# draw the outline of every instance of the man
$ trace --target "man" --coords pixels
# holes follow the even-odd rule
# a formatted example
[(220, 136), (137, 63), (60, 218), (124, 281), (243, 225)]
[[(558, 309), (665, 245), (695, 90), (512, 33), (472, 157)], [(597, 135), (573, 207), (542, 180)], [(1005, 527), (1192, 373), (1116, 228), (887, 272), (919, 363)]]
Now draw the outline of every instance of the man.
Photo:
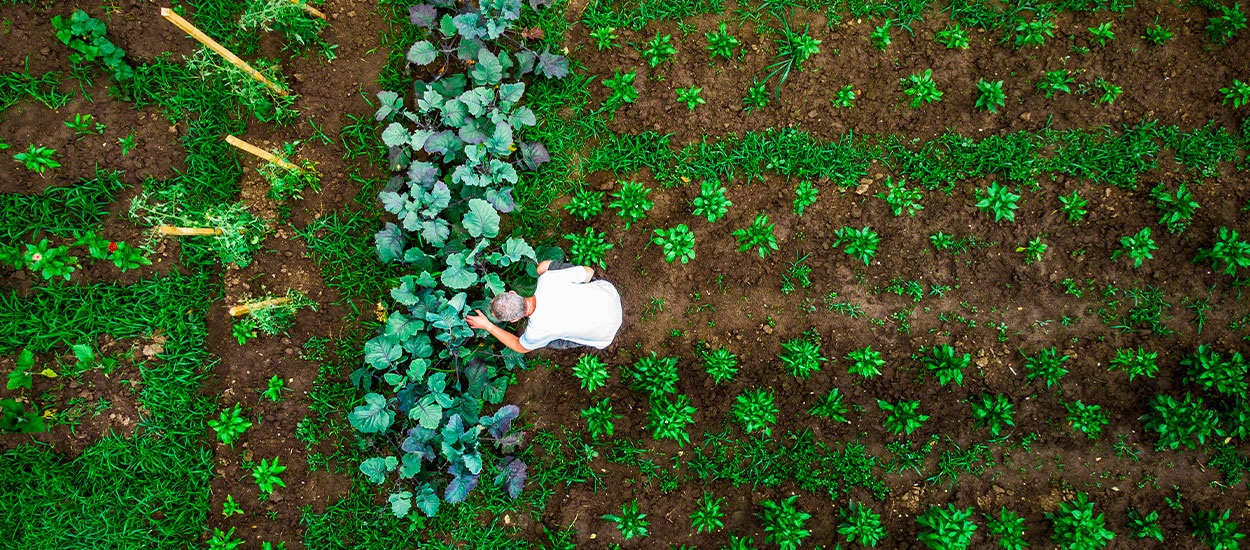
[(544, 347), (564, 349), (580, 346), (588, 346), (602, 349), (610, 345), (622, 323), (622, 311), (619, 293), (612, 284), (603, 280), (592, 280), (595, 272), (592, 268), (547, 260), (538, 264), (537, 271), (539, 275), (534, 295), (527, 298), (512, 291), (495, 296), (490, 305), (492, 315), (505, 323), (529, 317), (528, 325), (520, 337), (495, 325), (479, 310), (465, 318), (470, 327), (487, 331), (510, 349), (521, 354)]

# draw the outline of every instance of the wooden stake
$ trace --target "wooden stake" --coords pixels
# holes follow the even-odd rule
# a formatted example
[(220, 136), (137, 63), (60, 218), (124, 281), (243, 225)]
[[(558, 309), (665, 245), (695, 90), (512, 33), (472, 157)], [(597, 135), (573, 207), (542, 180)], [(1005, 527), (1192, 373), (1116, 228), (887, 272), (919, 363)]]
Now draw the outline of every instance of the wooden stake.
[(290, 0), (294, 3), (299, 4), (302, 9), (311, 15), (319, 18), (325, 20), (326, 18), (325, 14), (321, 12), (307, 3), (301, 0)]
[(162, 225), (158, 227), (158, 233), (164, 235), (191, 236), (210, 236), (223, 234), (223, 230), (216, 228), (180, 227)]
[(302, 173), (304, 171), (297, 166), (255, 146), (232, 135), (227, 135), (226, 141), (237, 148), (282, 167), (286, 169)]
[(199, 41), (207, 47), (220, 55), (228, 61), (265, 85), (276, 94), (283, 96), (290, 95), (287, 91), (271, 81), (240, 58), (195, 27), (188, 21), (168, 8), (161, 8), (161, 15), (176, 26)]
[(291, 299), (284, 297), (255, 302), (229, 308), (229, 314), (232, 316), (237, 316), (249, 313), (256, 310), (266, 307), (280, 305), (288, 303)]

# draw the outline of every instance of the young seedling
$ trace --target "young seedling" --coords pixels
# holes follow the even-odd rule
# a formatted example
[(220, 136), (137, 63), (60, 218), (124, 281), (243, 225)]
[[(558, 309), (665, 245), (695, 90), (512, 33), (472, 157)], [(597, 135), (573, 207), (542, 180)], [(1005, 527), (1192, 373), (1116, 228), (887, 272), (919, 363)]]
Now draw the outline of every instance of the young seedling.
[(989, 428), (992, 436), (996, 438), (1000, 436), (1006, 428), (1014, 426), (1014, 407), (1006, 395), (1000, 393), (993, 396), (987, 393), (982, 395), (980, 401), (970, 401), (974, 425), (979, 428)]
[(241, 417), (241, 404), (236, 403), (233, 409), (229, 410), (223, 410), (220, 414), (219, 419), (210, 419), (207, 423), (209, 427), (216, 431), (218, 437), (223, 444), (230, 445), (248, 429), (253, 424)]
[(835, 93), (835, 97), (830, 100), (837, 108), (848, 108), (852, 107), (856, 96), (852, 85), (849, 84)]
[(649, 417), (649, 423), (655, 439), (673, 439), (681, 446), (691, 441), (689, 435), (686, 431), (686, 427), (693, 423), (693, 414), (697, 409), (691, 405), (688, 397), (684, 395), (678, 395), (671, 399), (667, 396), (653, 397), (650, 402), (651, 409)]
[(781, 361), (785, 369), (796, 378), (805, 380), (809, 378), (820, 369), (820, 363), (826, 360), (820, 353), (820, 343), (814, 339), (805, 337), (800, 337), (788, 341), (782, 344), (783, 350), (780, 356)]
[(1158, 24), (1158, 17), (1156, 16), (1155, 21), (1155, 25), (1146, 29), (1145, 35), (1141, 37), (1156, 45), (1162, 45), (1174, 38), (1174, 33), (1168, 28)]
[(1055, 347), (1049, 347), (1030, 357), (1026, 356), (1025, 366), (1029, 372), (1026, 376), (1026, 380), (1031, 381), (1036, 378), (1041, 378), (1045, 380), (1048, 389), (1058, 382), (1061, 377), (1069, 372), (1062, 364), (1071, 358), (1067, 355), (1059, 356)]
[(1111, 30), (1112, 22), (1106, 22), (1095, 27), (1087, 28), (1092, 35), (1091, 42), (1097, 42), (1101, 47), (1105, 47), (1107, 42), (1115, 39), (1115, 33)]
[(882, 426), (887, 430), (897, 434), (909, 435), (919, 428), (923, 422), (929, 419), (928, 415), (920, 414), (918, 410), (920, 401), (901, 401), (893, 403), (878, 399), (877, 403), (880, 409), (887, 414)]
[(1113, 104), (1116, 99), (1123, 91), (1121, 87), (1113, 84), (1101, 78), (1097, 78), (1093, 85), (1094, 89), (1101, 91), (1094, 103), (1096, 105), (1102, 103)]
[(721, 22), (718, 31), (704, 33), (708, 43), (707, 49), (709, 50), (712, 60), (719, 56), (725, 59), (732, 59), (736, 50), (741, 44), (740, 40), (731, 35), (727, 31), (727, 26), (725, 22)]
[(1088, 204), (1087, 200), (1079, 196), (1078, 191), (1073, 191), (1069, 196), (1060, 196), (1061, 206), (1060, 210), (1068, 216), (1069, 221), (1080, 222), (1088, 212), (1083, 208)]
[(696, 88), (692, 86), (688, 88), (677, 88), (678, 102), (685, 103), (690, 110), (694, 110), (696, 106), (707, 103), (700, 96), (702, 88)]
[(967, 31), (960, 26), (957, 21), (948, 26), (944, 29), (936, 33), (934, 40), (949, 49), (957, 48), (962, 49), (968, 49), (970, 45), (969, 37)]
[(794, 213), (799, 216), (803, 215), (806, 208), (810, 206), (816, 201), (819, 190), (814, 185), (812, 181), (806, 179), (801, 181), (796, 185), (795, 190), (796, 197), (793, 203)]
[(1244, 533), (1237, 532), (1238, 522), (1230, 520), (1231, 510), (1226, 509), (1222, 516), (1216, 511), (1202, 511), (1196, 512), (1189, 518), (1194, 530), (1192, 534), (1213, 550), (1236, 550), (1239, 546), (1239, 540), (1245, 537)]
[(726, 382), (732, 382), (739, 369), (737, 355), (722, 347), (715, 350), (708, 350), (701, 346), (696, 352), (703, 362), (708, 375), (712, 377), (715, 383), (720, 384)]
[(1144, 516), (1136, 509), (1130, 506), (1127, 511), (1128, 522), (1127, 527), (1129, 534), (1136, 538), (1151, 538), (1161, 542), (1163, 541), (1163, 532), (1159, 522), (1158, 511), (1153, 511)]
[(598, 356), (592, 355), (582, 355), (577, 361), (572, 369), (573, 373), (580, 381), (581, 387), (591, 393), (600, 387), (604, 386), (610, 375), (607, 370), (607, 366)]
[(970, 544), (977, 528), (976, 524), (970, 519), (974, 512), (972, 507), (957, 509), (953, 503), (949, 503), (946, 508), (934, 505), (917, 517), (917, 522), (924, 528), (918, 536), (919, 540), (933, 550), (966, 550)]
[(1014, 213), (1018, 207), (1016, 203), (1022, 195), (1012, 193), (997, 182), (993, 182), (984, 190), (977, 190), (976, 195), (979, 200), (975, 206), (988, 213), (992, 213), (996, 222), (1005, 219), (1010, 222), (1015, 222)]
[(1002, 550), (1024, 550), (1029, 546), (1024, 539), (1024, 518), (1005, 508), (1000, 509), (999, 517), (995, 518), (989, 514), (985, 516), (987, 521), (986, 526), (990, 533), (999, 536), (998, 547)]
[(881, 374), (880, 367), (884, 366), (885, 362), (881, 357), (881, 352), (871, 350), (871, 345), (863, 347), (865, 348), (850, 351), (844, 358), (852, 363), (847, 369), (850, 374), (862, 376), (866, 378), (872, 378)]
[(777, 90), (778, 95), (791, 70), (804, 71), (803, 63), (819, 52), (819, 45), (823, 41), (808, 35), (809, 26), (805, 24), (804, 29), (800, 31), (796, 30), (792, 22), (793, 10), (788, 17), (783, 17), (779, 11), (773, 13), (782, 24), (780, 29), (775, 31), (780, 35), (775, 41), (778, 47), (778, 52), (773, 63), (766, 68), (772, 71), (765, 77), (765, 82), (769, 81), (775, 75), (780, 74)]
[(632, 103), (636, 101), (638, 97), (638, 91), (634, 84), (637, 74), (637, 70), (622, 74), (616, 69), (613, 78), (605, 79), (603, 82), (605, 86), (612, 90), (612, 92), (608, 99), (604, 102), (606, 108), (613, 109), (625, 103)]
[(1093, 508), (1094, 503), (1089, 501), (1085, 492), (1079, 492), (1074, 500), (1061, 503), (1056, 513), (1046, 512), (1045, 517), (1053, 523), (1052, 540), (1062, 548), (1075, 548), (1097, 550), (1104, 548), (1108, 542), (1114, 538), (1114, 533), (1106, 529), (1103, 514), (1094, 515)]
[(1046, 19), (1041, 19), (1031, 22), (1022, 22), (1015, 29), (1018, 34), (1015, 41), (1016, 48), (1030, 45), (1039, 46), (1043, 44), (1046, 37), (1053, 37), (1054, 23)]
[(597, 27), (588, 35), (595, 41), (597, 49), (600, 51), (617, 47), (621, 46), (612, 42), (619, 37), (615, 34), (616, 27)]
[(95, 129), (92, 128), (94, 120), (92, 115), (76, 113), (73, 121), (65, 121), (64, 124), (75, 131), (75, 135), (81, 137), (95, 132), (102, 135), (104, 130), (107, 126), (102, 123), (95, 123)]
[(643, 57), (648, 63), (650, 67), (655, 68), (661, 63), (670, 59), (676, 53), (676, 49), (671, 42), (671, 35), (661, 35), (657, 33), (655, 37), (648, 43), (646, 48), (640, 51)]
[(589, 430), (593, 439), (601, 439), (605, 437), (611, 437), (614, 433), (614, 420), (621, 418), (621, 415), (614, 415), (608, 398), (606, 397), (600, 402), (580, 411), (581, 416), (587, 420)]
[(784, 294), (788, 294), (794, 291), (796, 282), (803, 288), (811, 287), (812, 283), (809, 276), (812, 270), (812, 267), (802, 264), (810, 255), (803, 255), (792, 262), (786, 272), (781, 275), (783, 280), (781, 289)]
[(262, 392), (262, 397), (268, 398), (274, 402), (278, 402), (282, 401), (281, 395), (281, 391), (285, 390), (290, 391), (280, 376), (274, 375), (268, 382), (267, 389)]
[(1156, 445), (1156, 450), (1170, 449), (1174, 450), (1183, 445), (1190, 449), (1195, 449), (1209, 437), (1215, 429), (1217, 419), (1216, 412), (1205, 408), (1201, 397), (1193, 398), (1187, 393), (1181, 402), (1166, 394), (1158, 394), (1149, 406), (1147, 414), (1143, 416), (1145, 431), (1158, 433), (1159, 439)]
[(1046, 72), (1042, 79), (1037, 82), (1036, 86), (1039, 92), (1043, 92), (1045, 98), (1050, 99), (1054, 93), (1060, 92), (1071, 93), (1070, 85), (1075, 81), (1070, 77), (1067, 68)]
[(873, 196), (886, 200), (894, 216), (900, 216), (905, 209), (910, 217), (920, 210), (924, 209), (920, 202), (924, 198), (919, 188), (907, 188), (903, 179), (895, 182), (888, 175), (884, 183), (888, 191), (878, 193)]
[(236, 321), (232, 326), (232, 334), (236, 339), (240, 346), (245, 345), (248, 339), (258, 338), (257, 327), (250, 317), (245, 317)]
[(612, 195), (617, 199), (607, 206), (619, 209), (618, 215), (625, 219), (625, 229), (628, 230), (631, 224), (645, 218), (647, 213), (655, 204), (647, 198), (651, 190), (636, 182), (630, 181), (624, 183), (621, 189)]
[(963, 370), (970, 364), (971, 354), (959, 354), (949, 345), (944, 344), (932, 347), (929, 355), (921, 359), (926, 368), (936, 377), (941, 385), (946, 385), (953, 381), (956, 385), (962, 385), (963, 379)]
[(715, 180), (706, 180), (701, 183), (699, 195), (692, 202), (694, 216), (704, 216), (709, 222), (714, 222), (724, 216), (728, 207), (733, 204), (725, 196), (726, 189)]
[(677, 359), (672, 357), (659, 357), (657, 353), (653, 352), (649, 356), (645, 356), (636, 361), (632, 368), (628, 373), (631, 379), (631, 389), (644, 392), (651, 398), (656, 398), (675, 391), (678, 378)]
[(1234, 78), (1232, 86), (1218, 90), (1224, 95), (1222, 103), (1225, 104), (1232, 101), (1234, 108), (1239, 108), (1250, 103), (1250, 83), (1243, 82)]
[(1109, 361), (1111, 365), (1110, 370), (1121, 370), (1128, 373), (1130, 383), (1138, 376), (1154, 378), (1158, 369), (1157, 360), (1158, 352), (1148, 352), (1139, 346), (1136, 350), (1129, 348), (1117, 350), (1117, 356)]
[(849, 419), (844, 415), (850, 411), (850, 408), (844, 404), (844, 397), (838, 388), (834, 388), (817, 402), (808, 412), (814, 416), (829, 418), (835, 421), (843, 423), (850, 423)]
[(600, 213), (603, 207), (603, 203), (604, 193), (600, 192), (582, 190), (574, 193), (569, 203), (564, 208), (572, 215), (576, 216), (582, 220), (586, 220)]
[(254, 466), (252, 474), (260, 490), (262, 496), (272, 493), (276, 486), (280, 486), (285, 487), (285, 483), (277, 476), (288, 468), (285, 466), (280, 466), (278, 457), (275, 457), (271, 463), (267, 463), (266, 459), (261, 459), (260, 463)]
[(228, 517), (235, 515), (240, 515), (244, 513), (242, 509), (235, 501), (232, 495), (227, 495), (227, 499), (223, 502), (223, 516)]
[(25, 168), (43, 176), (46, 171), (60, 166), (59, 162), (55, 161), (52, 157), (56, 152), (54, 149), (43, 147), (38, 147), (31, 143), (28, 150), (17, 154), (12, 157), (22, 163)]
[(768, 101), (768, 95), (764, 82), (753, 81), (752, 85), (747, 88), (747, 95), (743, 97), (744, 112), (748, 113), (761, 109), (767, 105)]
[(731, 234), (737, 238), (739, 245), (738, 251), (744, 251), (754, 247), (762, 260), (768, 253), (779, 248), (773, 232), (773, 224), (769, 222), (768, 214), (760, 212), (750, 227), (736, 230)]
[(766, 437), (771, 435), (769, 424), (775, 424), (778, 412), (772, 392), (761, 388), (745, 391), (737, 397), (737, 401), (733, 409), (733, 418), (743, 426), (743, 430), (748, 433), (761, 430)]
[[(724, 514), (721, 509), (724, 499), (713, 497), (712, 493), (705, 491), (698, 507), (695, 511), (691, 513), (692, 526), (696, 529), (696, 533), (701, 533), (705, 531), (710, 532), (720, 529), (724, 526), (722, 519)], [(722, 30), (724, 25), (722, 22)]]
[(1042, 242), (1042, 239), (1048, 235), (1043, 234), (1031, 240), (1025, 245), (1017, 247), (1015, 251), (1024, 253), (1026, 265), (1039, 261), (1049, 245)]
[(1111, 258), (1113, 261), (1121, 255), (1125, 253), (1134, 260), (1133, 268), (1139, 268), (1144, 260), (1153, 258), (1151, 251), (1158, 249), (1154, 241), (1150, 236), (1151, 232), (1149, 226), (1133, 235), (1121, 237), (1121, 243), (1122, 247), (1114, 252)]
[(1211, 42), (1222, 45), (1236, 36), (1238, 32), (1247, 27), (1247, 17), (1241, 12), (1239, 2), (1229, 6), (1212, 3), (1213, 10), (1218, 10), (1219, 14), (1209, 18), (1208, 23), (1205, 29)]
[(849, 501), (847, 509), (841, 513), (842, 520), (837, 529), (838, 533), (846, 537), (848, 542), (875, 548), (879, 542), (886, 538), (887, 534), (881, 521), (881, 517), (869, 507), (855, 501)]
[(877, 233), (872, 231), (869, 225), (861, 229), (846, 227), (838, 230), (835, 234), (836, 238), (831, 246), (835, 248), (842, 244), (845, 244), (844, 252), (864, 262), (865, 266), (869, 265), (871, 259), (875, 256), (880, 239)]
[(977, 83), (978, 97), (974, 107), (994, 113), (996, 113), (999, 108), (1005, 106), (1005, 93), (1003, 90), (1004, 81), (989, 81), (982, 79)]
[(910, 103), (910, 107), (915, 108), (923, 104), (940, 101), (943, 93), (937, 89), (936, 84), (932, 78), (932, 72), (930, 68), (923, 71), (899, 80), (905, 87), (905, 93), (913, 98)]
[[(1237, 231), (1221, 226), (1218, 231), (1218, 239), (1210, 249), (1199, 249), (1193, 261), (1198, 262), (1211, 261), (1213, 267), (1227, 275), (1239, 279), (1236, 271), (1240, 268), (1250, 268), (1250, 242), (1240, 240)], [(1220, 262), (1224, 264), (1221, 269)]]
[(78, 258), (69, 254), (69, 246), (52, 246), (46, 238), (37, 243), (27, 243), (25, 253), (22, 258), (22, 263), (33, 272), (38, 272), (46, 281), (59, 277), (67, 281), (71, 278), (72, 273), (78, 264)]
[(804, 539), (812, 533), (804, 528), (805, 521), (810, 519), (811, 515), (797, 509), (795, 505), (798, 495), (793, 495), (786, 499), (776, 502), (768, 500), (762, 502), (763, 510), (759, 516), (767, 534), (766, 539), (778, 544), (782, 550), (796, 550)]
[(662, 247), (666, 261), (670, 263), (678, 259), (684, 264), (695, 258), (694, 246), (695, 242), (694, 235), (685, 224), (680, 224), (676, 227), (669, 229), (656, 229), (652, 242)]
[(875, 28), (873, 32), (870, 35), (870, 41), (877, 50), (883, 51), (888, 47), (891, 42), (890, 32), (891, 22), (890, 20), (886, 20), (881, 26)]
[(569, 247), (569, 254), (570, 260), (579, 265), (597, 265), (601, 267), (606, 267), (604, 261), (607, 251), (615, 246), (605, 241), (606, 233), (598, 232), (592, 227), (587, 227), (583, 234), (567, 234), (563, 237), (573, 242)]
[(1106, 412), (1098, 405), (1084, 404), (1080, 399), (1075, 402), (1064, 405), (1068, 413), (1067, 421), (1073, 429), (1086, 435), (1091, 439), (1095, 439), (1101, 434), (1102, 426), (1108, 424)]

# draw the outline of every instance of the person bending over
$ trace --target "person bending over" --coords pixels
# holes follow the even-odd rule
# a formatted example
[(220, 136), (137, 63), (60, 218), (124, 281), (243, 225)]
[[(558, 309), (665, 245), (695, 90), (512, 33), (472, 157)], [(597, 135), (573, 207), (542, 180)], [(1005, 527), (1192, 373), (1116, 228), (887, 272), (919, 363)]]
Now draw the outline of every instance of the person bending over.
[(513, 351), (524, 353), (541, 348), (566, 349), (579, 346), (586, 346), (602, 349), (611, 344), (622, 323), (622, 309), (619, 293), (611, 283), (594, 277), (593, 268), (548, 260), (539, 263), (537, 285), (533, 296), (525, 297), (511, 291), (495, 296), (489, 307), (493, 316), (503, 322), (511, 322), (529, 317), (527, 327), (519, 338), (510, 332), (493, 324), (480, 310), (465, 318), (471, 328), (485, 330)]

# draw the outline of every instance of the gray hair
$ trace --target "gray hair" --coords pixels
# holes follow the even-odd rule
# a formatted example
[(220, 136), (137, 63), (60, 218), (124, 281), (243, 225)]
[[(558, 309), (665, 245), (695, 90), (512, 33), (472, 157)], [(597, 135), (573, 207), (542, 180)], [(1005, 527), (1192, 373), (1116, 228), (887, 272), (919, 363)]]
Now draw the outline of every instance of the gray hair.
[(510, 322), (518, 320), (524, 317), (526, 312), (526, 302), (525, 298), (515, 293), (508, 292), (495, 296), (491, 302), (490, 307), (490, 311), (493, 316), (499, 320), (505, 322)]

